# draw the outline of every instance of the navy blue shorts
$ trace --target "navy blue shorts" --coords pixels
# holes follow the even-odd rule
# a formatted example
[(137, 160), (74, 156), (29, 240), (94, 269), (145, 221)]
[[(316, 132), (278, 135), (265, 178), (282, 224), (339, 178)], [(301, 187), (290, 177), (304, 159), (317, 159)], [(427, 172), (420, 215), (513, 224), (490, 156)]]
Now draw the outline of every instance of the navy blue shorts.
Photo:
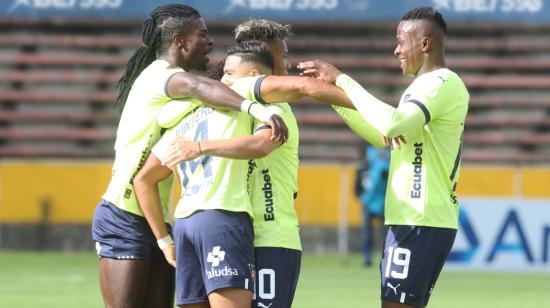
[(174, 234), (176, 249), (176, 305), (203, 303), (208, 301), (208, 294), (218, 289), (227, 288), (235, 288), (253, 291), (255, 272), (252, 222), (249, 215), (245, 212), (233, 212), (218, 210), (208, 210), (195, 213), (189, 217), (176, 219)]
[[(161, 262), (165, 260), (163, 253), (158, 246), (154, 235), (145, 218), (123, 210), (111, 203), (105, 200), (101, 200), (94, 213), (92, 227), (92, 237), (96, 244), (97, 254), (101, 257), (116, 259), (127, 259), (150, 260), (154, 263)], [(171, 226), (167, 223), (168, 232), (171, 233)]]
[(386, 237), (383, 257), (380, 268), (382, 280), (381, 295), (382, 300), (402, 303), (417, 307), (422, 307), (427, 305), (429, 298), (453, 244), (456, 234), (455, 229), (414, 226), (387, 226), (386, 231)]
[(256, 281), (254, 299), (252, 307), (267, 307), (290, 308), (292, 304), (293, 299), (296, 289), (300, 271), (301, 263), (301, 251), (292, 249), (269, 247), (255, 247), (256, 258)]

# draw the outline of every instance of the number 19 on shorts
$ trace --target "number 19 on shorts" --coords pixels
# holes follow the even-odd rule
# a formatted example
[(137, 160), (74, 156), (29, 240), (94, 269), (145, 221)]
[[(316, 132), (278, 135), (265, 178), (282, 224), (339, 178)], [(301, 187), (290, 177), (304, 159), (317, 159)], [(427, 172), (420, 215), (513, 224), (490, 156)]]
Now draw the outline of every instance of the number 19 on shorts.
[[(397, 279), (406, 279), (408, 275), (411, 252), (409, 249), (397, 247), (388, 247), (388, 255), (384, 273), (385, 277), (391, 277)], [(392, 263), (394, 265), (394, 269), (402, 268), (401, 271), (392, 270)]]

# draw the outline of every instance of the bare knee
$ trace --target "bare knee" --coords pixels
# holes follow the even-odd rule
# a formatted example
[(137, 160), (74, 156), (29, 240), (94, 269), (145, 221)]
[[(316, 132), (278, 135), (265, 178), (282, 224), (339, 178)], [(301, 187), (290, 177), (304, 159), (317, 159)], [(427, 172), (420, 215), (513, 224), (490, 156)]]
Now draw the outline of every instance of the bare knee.
[(212, 308), (250, 308), (252, 303), (252, 293), (250, 290), (233, 288), (222, 288), (224, 289), (219, 289), (213, 292), (208, 295), (209, 301)]

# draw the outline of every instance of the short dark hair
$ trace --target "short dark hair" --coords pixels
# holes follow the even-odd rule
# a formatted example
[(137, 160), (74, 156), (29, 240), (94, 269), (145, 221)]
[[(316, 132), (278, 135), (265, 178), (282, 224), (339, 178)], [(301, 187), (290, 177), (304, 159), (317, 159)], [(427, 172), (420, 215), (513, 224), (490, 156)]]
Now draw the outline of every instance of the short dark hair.
[(238, 25), (234, 30), (235, 34), (235, 39), (238, 43), (251, 40), (268, 41), (284, 39), (291, 35), (291, 25), (284, 25), (271, 20), (263, 19), (251, 19)]
[(443, 17), (439, 11), (431, 7), (419, 7), (414, 9), (413, 9), (404, 14), (401, 20), (426, 20), (431, 22), (438, 26), (445, 35), (447, 32), (447, 25)]
[(272, 54), (267, 46), (263, 43), (259, 41), (244, 41), (228, 48), (227, 55), (229, 56), (233, 55), (238, 56), (245, 62), (253, 62), (261, 64), (274, 71), (274, 62)]

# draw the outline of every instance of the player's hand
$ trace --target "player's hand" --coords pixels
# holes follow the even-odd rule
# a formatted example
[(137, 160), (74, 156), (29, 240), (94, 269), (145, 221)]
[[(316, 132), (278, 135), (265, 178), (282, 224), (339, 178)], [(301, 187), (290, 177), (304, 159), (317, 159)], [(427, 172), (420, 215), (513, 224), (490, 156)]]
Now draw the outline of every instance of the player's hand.
[(178, 164), (183, 161), (187, 161), (195, 159), (201, 155), (201, 151), (200, 147), (199, 142), (192, 141), (184, 137), (180, 136), (176, 136), (176, 138), (172, 141), (165, 154), (162, 160), (162, 165), (163, 165), (171, 169)]
[(401, 144), (406, 144), (406, 141), (403, 135), (399, 135), (398, 137), (392, 138), (387, 138), (386, 136), (382, 135), (381, 134), (382, 141), (384, 145), (385, 146), (389, 147), (391, 150), (395, 149), (399, 149), (401, 148)]
[(272, 140), (283, 143), (288, 139), (288, 129), (282, 118), (278, 115), (277, 114), (273, 114), (270, 118), (268, 122), (272, 129), (272, 133), (271, 140)]
[(162, 250), (165, 257), (168, 263), (175, 268), (176, 266), (176, 260), (175, 247), (173, 244), (167, 246)]
[(314, 60), (312, 61), (300, 62), (297, 67), (300, 71), (301, 69), (300, 75), (303, 76), (313, 77), (324, 81), (329, 83), (334, 84), (337, 78), (342, 72), (335, 67), (331, 64), (320, 60)]

